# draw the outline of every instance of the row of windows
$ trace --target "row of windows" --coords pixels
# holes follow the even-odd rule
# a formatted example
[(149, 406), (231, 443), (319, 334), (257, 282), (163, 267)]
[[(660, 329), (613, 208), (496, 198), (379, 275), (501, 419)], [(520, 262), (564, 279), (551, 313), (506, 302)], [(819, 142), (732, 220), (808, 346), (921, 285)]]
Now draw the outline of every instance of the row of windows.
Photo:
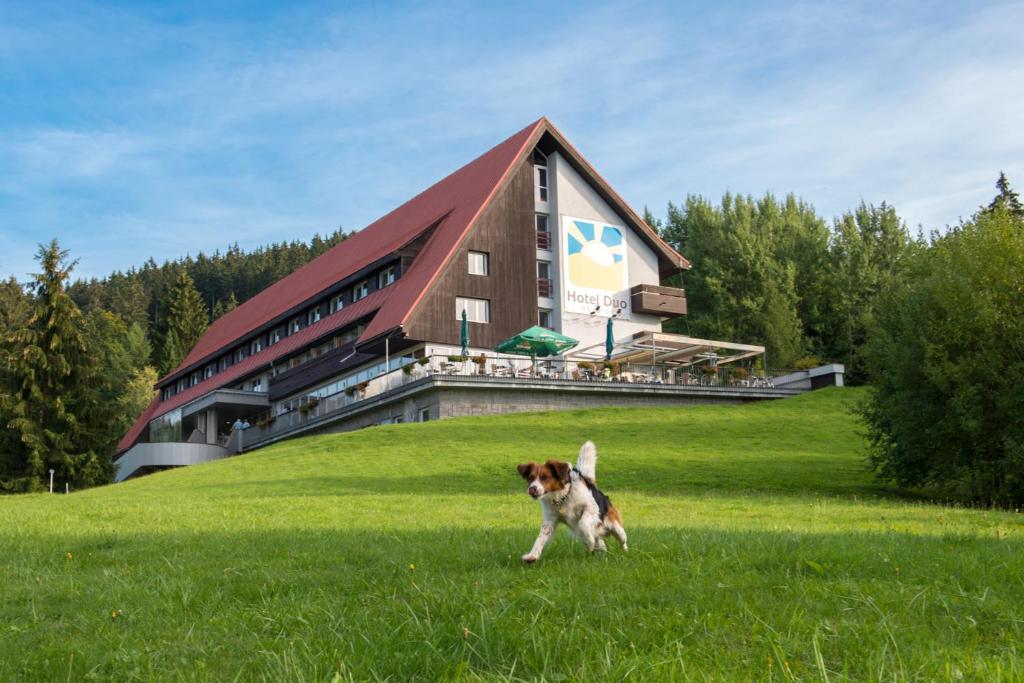
[[(343, 309), (347, 303), (353, 303), (367, 297), (371, 292), (371, 279), (364, 279), (325, 302), (319, 303), (309, 309), (302, 315), (294, 317), (285, 325), (279, 326), (240, 345), (224, 356), (187, 376), (178, 380), (174, 385), (164, 388), (160, 395), (163, 400), (192, 387), (250, 356), (255, 355), (280, 342), (285, 336), (296, 333), (320, 321), (324, 315), (330, 315)], [(391, 264), (379, 271), (374, 278), (375, 289), (382, 289), (394, 283), (398, 278), (398, 264)]]

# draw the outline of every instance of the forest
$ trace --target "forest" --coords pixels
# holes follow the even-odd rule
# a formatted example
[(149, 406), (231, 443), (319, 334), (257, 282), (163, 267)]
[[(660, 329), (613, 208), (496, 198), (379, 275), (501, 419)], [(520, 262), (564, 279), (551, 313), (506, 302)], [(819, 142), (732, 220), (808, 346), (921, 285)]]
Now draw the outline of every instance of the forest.
[[(880, 478), (909, 487), (942, 487), (973, 500), (1001, 504), (1024, 499), (1024, 437), (1012, 415), (1024, 407), (1017, 387), (1024, 385), (1024, 241), (1024, 209), (1005, 175), (999, 174), (994, 199), (957, 225), (913, 236), (892, 205), (864, 203), (830, 221), (798, 197), (726, 195), (717, 202), (696, 195), (668, 205), (662, 217), (645, 209), (645, 219), (692, 262), (692, 269), (663, 283), (686, 288), (690, 314), (666, 323), (666, 331), (765, 345), (772, 368), (809, 367), (825, 362), (844, 363), (848, 383), (873, 387), (860, 413), (872, 441), (868, 461)], [(151, 398), (156, 378), (177, 366), (211, 321), (348, 237), (340, 230), (307, 243), (292, 241), (245, 252), (234, 245), (225, 251), (157, 263), (153, 258), (138, 268), (87, 281), (73, 279), (74, 260), (54, 240), (38, 249), (39, 272), (28, 282), (0, 282), (0, 424), (0, 492), (17, 492), (43, 489), (49, 468), (77, 488), (111, 481), (113, 448)], [(924, 421), (943, 423), (943, 430), (927, 429)]]

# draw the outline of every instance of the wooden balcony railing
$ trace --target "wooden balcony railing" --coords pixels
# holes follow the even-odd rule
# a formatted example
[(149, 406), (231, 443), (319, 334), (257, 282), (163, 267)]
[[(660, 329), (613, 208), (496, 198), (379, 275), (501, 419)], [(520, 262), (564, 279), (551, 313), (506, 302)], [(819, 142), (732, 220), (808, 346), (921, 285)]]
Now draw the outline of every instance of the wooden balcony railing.
[(537, 249), (550, 250), (551, 248), (551, 233), (548, 231), (539, 231), (536, 233)]
[(552, 280), (549, 278), (538, 278), (538, 297), (550, 298), (552, 296), (553, 286)]

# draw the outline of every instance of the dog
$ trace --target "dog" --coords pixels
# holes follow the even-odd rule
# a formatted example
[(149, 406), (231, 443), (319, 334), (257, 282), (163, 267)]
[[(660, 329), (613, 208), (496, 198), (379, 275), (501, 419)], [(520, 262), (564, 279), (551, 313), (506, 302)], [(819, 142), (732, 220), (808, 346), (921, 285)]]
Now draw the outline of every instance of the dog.
[(521, 558), (524, 563), (535, 563), (540, 557), (543, 549), (554, 533), (558, 523), (566, 523), (577, 537), (583, 540), (590, 552), (607, 550), (603, 538), (614, 534), (624, 551), (628, 551), (627, 538), (620, 513), (596, 486), (596, 446), (588, 440), (580, 449), (575, 467), (566, 462), (549, 460), (542, 464), (531, 462), (518, 465), (517, 470), (528, 483), (527, 492), (534, 499), (539, 501), (543, 512), (543, 519), (539, 533), (531, 550)]

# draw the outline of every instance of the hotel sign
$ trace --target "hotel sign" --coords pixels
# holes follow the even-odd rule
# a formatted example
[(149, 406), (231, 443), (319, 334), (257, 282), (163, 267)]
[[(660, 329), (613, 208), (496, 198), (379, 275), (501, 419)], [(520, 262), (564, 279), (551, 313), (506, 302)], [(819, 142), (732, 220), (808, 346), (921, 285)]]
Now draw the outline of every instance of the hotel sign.
[(619, 311), (617, 318), (630, 319), (630, 306), (627, 249), (625, 238), (625, 228), (591, 220), (562, 216), (561, 251), (564, 276), (563, 299), (563, 311), (609, 317)]

